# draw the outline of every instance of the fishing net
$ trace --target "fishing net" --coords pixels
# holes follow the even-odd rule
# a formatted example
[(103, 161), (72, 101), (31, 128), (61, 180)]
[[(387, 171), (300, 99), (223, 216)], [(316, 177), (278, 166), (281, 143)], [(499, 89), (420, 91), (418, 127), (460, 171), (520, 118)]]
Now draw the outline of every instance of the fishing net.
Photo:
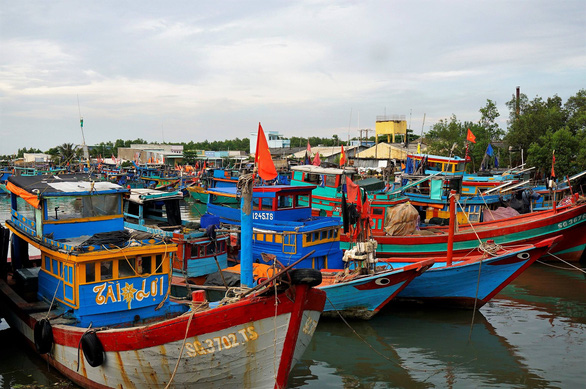
[(394, 236), (403, 236), (412, 234), (416, 231), (418, 223), (419, 214), (415, 207), (408, 202), (396, 206), (387, 208), (384, 230), (387, 235)]

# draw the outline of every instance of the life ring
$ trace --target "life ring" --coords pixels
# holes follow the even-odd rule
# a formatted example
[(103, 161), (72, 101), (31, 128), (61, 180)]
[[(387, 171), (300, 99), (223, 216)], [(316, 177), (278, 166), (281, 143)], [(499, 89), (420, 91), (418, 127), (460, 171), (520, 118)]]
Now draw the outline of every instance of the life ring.
[(100, 366), (104, 361), (104, 350), (102, 345), (99, 339), (94, 331), (84, 333), (81, 339), (81, 345), (85, 358), (90, 366), (95, 367)]
[(313, 269), (293, 269), (288, 272), (290, 276), (292, 284), (306, 284), (310, 286), (316, 286), (322, 283), (322, 275), (320, 271)]
[(36, 349), (39, 354), (43, 354), (47, 353), (51, 350), (53, 343), (53, 337), (52, 328), (50, 323), (48, 319), (43, 319), (36, 322), (34, 328), (34, 340)]

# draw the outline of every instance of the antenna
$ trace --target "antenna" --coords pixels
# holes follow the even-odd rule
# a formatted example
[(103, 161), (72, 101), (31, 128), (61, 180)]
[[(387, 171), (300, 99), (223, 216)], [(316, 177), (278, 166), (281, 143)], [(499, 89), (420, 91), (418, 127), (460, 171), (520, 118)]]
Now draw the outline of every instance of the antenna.
[(85, 142), (85, 138), (83, 128), (83, 117), (81, 114), (81, 112), (79, 100), (79, 95), (77, 95), (78, 108), (80, 120), (80, 124), (82, 136), (82, 140), (83, 142), (82, 146), (84, 154), (84, 158), (88, 161), (89, 161), (89, 152)]

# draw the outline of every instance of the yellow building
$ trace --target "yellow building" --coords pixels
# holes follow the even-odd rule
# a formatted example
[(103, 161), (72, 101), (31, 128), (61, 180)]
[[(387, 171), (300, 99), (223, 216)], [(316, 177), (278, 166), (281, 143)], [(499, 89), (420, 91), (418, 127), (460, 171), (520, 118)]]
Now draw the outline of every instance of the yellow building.
[[(396, 143), (395, 142), (395, 135), (397, 134), (405, 136), (407, 133), (407, 123), (404, 115), (396, 115), (388, 116), (377, 116), (376, 120), (375, 129), (375, 134), (376, 144), (378, 144), (378, 135), (387, 135), (387, 143)], [(391, 134), (392, 136), (392, 142), (391, 141)]]

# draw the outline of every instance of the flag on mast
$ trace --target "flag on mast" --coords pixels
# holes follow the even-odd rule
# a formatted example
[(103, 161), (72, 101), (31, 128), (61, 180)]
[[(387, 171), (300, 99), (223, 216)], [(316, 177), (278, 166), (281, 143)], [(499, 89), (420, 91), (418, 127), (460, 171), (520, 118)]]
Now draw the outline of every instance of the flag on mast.
[(551, 176), (554, 177), (555, 177), (554, 164), (555, 166), (555, 150), (553, 150), (552, 157), (552, 161)]
[(340, 162), (340, 166), (344, 166), (347, 161), (346, 159), (346, 155), (342, 144), (341, 146), (341, 151)]
[(476, 139), (474, 135), (468, 127), (467, 136), (467, 140), (473, 143), (476, 143), (475, 139)]
[(259, 126), (258, 131), (256, 148), (255, 157), (255, 163), (257, 167), (258, 173), (261, 178), (265, 180), (271, 180), (277, 177), (277, 172), (273, 162), (265, 135), (260, 122), (259, 121)]

